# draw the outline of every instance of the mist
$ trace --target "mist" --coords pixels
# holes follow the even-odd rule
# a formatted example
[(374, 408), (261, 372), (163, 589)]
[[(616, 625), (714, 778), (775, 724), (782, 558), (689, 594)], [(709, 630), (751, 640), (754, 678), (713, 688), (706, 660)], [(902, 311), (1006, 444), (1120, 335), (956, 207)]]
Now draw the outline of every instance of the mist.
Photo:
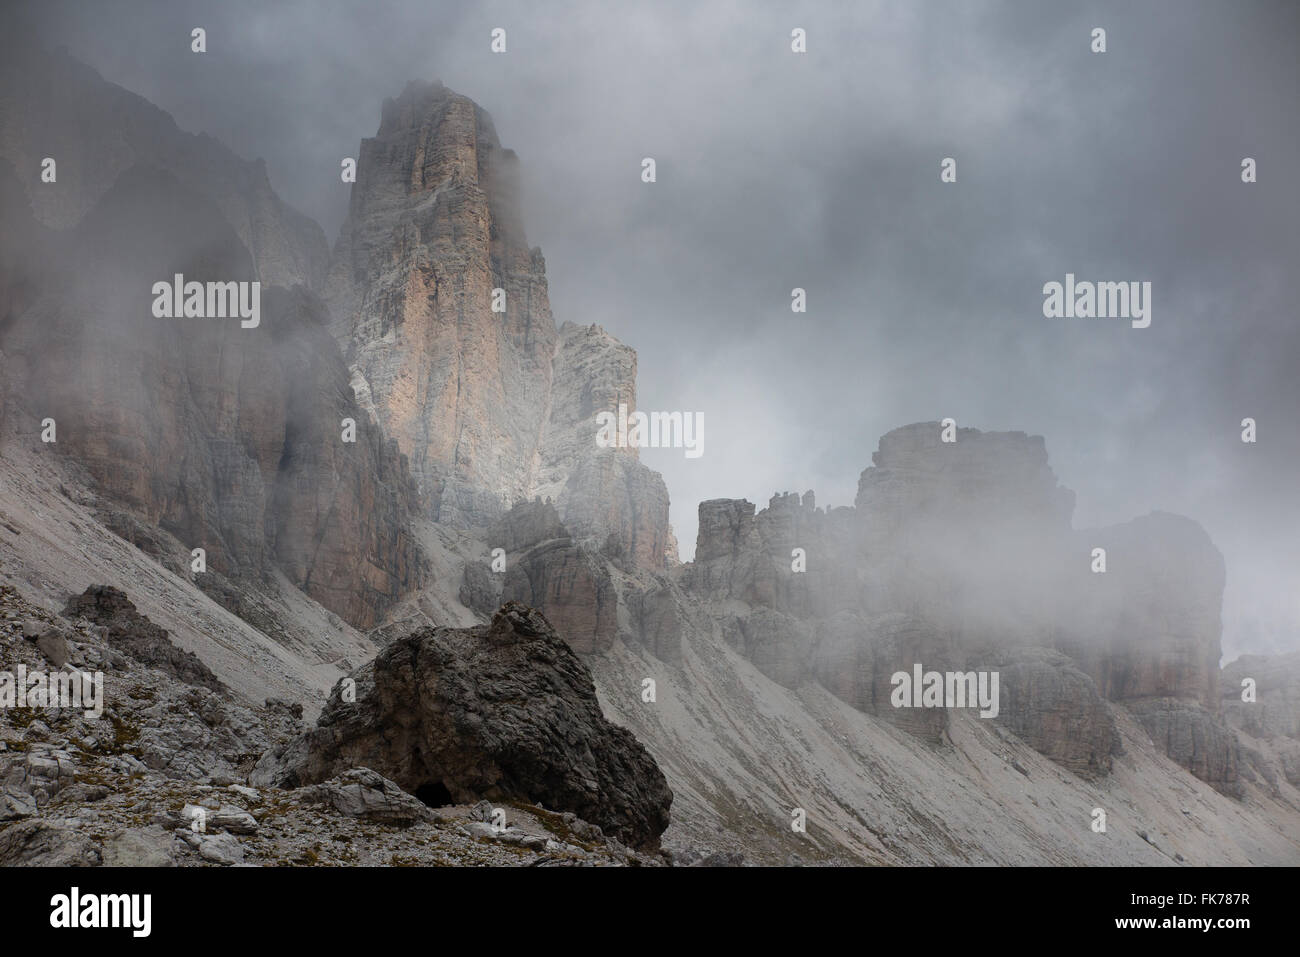
[[(821, 506), (849, 505), (879, 436), (905, 423), (953, 417), (961, 427), (1043, 434), (1055, 475), (1076, 494), (1075, 528), (1112, 525), (1159, 508), (1198, 520), (1225, 556), (1224, 657), (1300, 649), (1300, 508), (1293, 490), (1300, 457), (1300, 336), (1290, 279), (1300, 255), (1300, 197), (1291, 168), (1300, 150), (1300, 68), (1294, 56), (1300, 9), (1289, 3), (1100, 3), (1069, 10), (1028, 3), (706, 4), (439, 4), (413, 3), (27, 3), (6, 14), (11, 26), (70, 53), (171, 113), (184, 130), (208, 132), (241, 155), (264, 158), (275, 190), (337, 237), (349, 200), (338, 167), (378, 125), (381, 102), (413, 79), (438, 79), (487, 109), (504, 144), (519, 154), (527, 237), (544, 251), (555, 321), (600, 324), (638, 351), (640, 408), (702, 412), (707, 426), (706, 455), (647, 449), (641, 459), (665, 475), (683, 559), (692, 555), (699, 501), (814, 489)], [(1151, 327), (1110, 320), (1044, 319), (1042, 286), (1070, 274), (1092, 281), (1151, 281)], [(190, 53), (189, 30), (207, 29), (208, 55)], [(808, 53), (790, 53), (791, 28), (807, 30)], [(507, 53), (490, 52), (490, 30), (507, 30)], [(1092, 28), (1107, 29), (1107, 52), (1089, 51)], [(1258, 161), (1258, 183), (1241, 182), (1242, 158)], [(944, 157), (957, 159), (957, 182), (939, 181)], [(791, 312), (792, 288), (807, 290), (808, 312)], [(1240, 441), (1244, 417), (1258, 422), (1258, 443)], [(656, 158), (657, 182), (640, 181), (642, 158)]]

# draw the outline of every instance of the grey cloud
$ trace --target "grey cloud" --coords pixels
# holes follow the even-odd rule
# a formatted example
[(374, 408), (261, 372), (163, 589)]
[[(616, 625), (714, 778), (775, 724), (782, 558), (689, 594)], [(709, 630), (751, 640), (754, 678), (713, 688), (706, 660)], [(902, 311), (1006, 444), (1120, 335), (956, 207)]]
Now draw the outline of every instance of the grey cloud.
[[(700, 499), (815, 488), (820, 504), (849, 504), (879, 435), (902, 423), (952, 415), (964, 426), (1042, 433), (1061, 481), (1078, 492), (1077, 526), (1114, 523), (1159, 507), (1201, 520), (1227, 556), (1226, 652), (1300, 647), (1300, 507), (1293, 489), (1300, 456), (1300, 333), (1291, 278), (1300, 259), (1300, 192), (1297, 185), (1300, 8), (1291, 3), (1102, 3), (1071, 9), (1038, 3), (761, 5), (734, 3), (394, 3), (39, 4), (12, 14), (116, 81), (171, 111), (183, 128), (208, 131), (244, 155), (265, 157), (276, 190), (335, 234), (348, 204), (338, 162), (377, 127), (380, 102), (415, 77), (436, 78), (480, 102), (521, 160), (529, 240), (544, 249), (557, 321), (599, 322), (638, 350), (642, 407), (703, 411), (708, 429), (703, 459), (655, 451), (644, 458), (666, 475), (679, 537), (689, 553)], [(1152, 328), (1041, 318), (1041, 285), (1071, 271), (1083, 278), (1152, 280), (1156, 304)], [(210, 54), (198, 59), (187, 48), (190, 26), (208, 29)], [(1248, 414), (1260, 422), (1260, 444), (1242, 446), (1238, 422)], [(1259, 160), (1260, 183), (1241, 185), (1237, 165), (1247, 154)], [(647, 154), (659, 160), (659, 183), (641, 184), (638, 165)], [(789, 53), (789, 29), (807, 28), (810, 53)], [(958, 184), (938, 182), (941, 157), (958, 158)], [(491, 55), (488, 31), (506, 27), (510, 52)], [(792, 286), (808, 289), (809, 314), (789, 312)], [(1091, 27), (1108, 29), (1108, 53), (1088, 52)]]

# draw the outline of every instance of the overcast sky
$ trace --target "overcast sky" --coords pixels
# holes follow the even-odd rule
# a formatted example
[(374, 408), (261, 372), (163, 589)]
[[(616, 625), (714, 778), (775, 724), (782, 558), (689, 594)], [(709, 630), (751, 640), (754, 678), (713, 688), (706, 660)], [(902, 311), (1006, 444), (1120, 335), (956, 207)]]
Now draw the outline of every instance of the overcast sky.
[[(1075, 527), (1114, 523), (1160, 508), (1200, 519), (1228, 559), (1224, 654), (1300, 649), (1300, 324), (1293, 285), (1300, 267), (1300, 5), (1292, 2), (994, 3), (630, 3), (250, 2), (182, 3), (43, 3), (15, 13), (106, 76), (170, 111), (184, 130), (211, 132), (243, 156), (265, 158), (276, 191), (336, 235), (348, 202), (338, 163), (378, 128), (381, 102), (414, 78), (437, 79), (480, 102), (521, 160), (528, 240), (544, 249), (556, 322), (599, 323), (639, 351), (639, 406), (704, 413), (705, 455), (651, 450), (642, 459), (666, 476), (684, 554), (692, 553), (699, 500), (743, 496), (764, 506), (774, 491), (815, 489), (820, 505), (848, 505), (880, 435), (905, 423), (953, 416), (961, 426), (1042, 434), (1060, 481), (1078, 493)], [(1042, 286), (1073, 271), (1079, 279), (1152, 282), (1151, 328), (1116, 320), (1044, 319)], [(206, 27), (209, 54), (190, 54), (189, 30)], [(1240, 442), (1241, 419), (1258, 419), (1258, 444)], [(808, 314), (791, 313), (790, 289), (807, 289)], [(640, 160), (657, 159), (658, 183), (641, 183)], [(1241, 159), (1256, 158), (1259, 182), (1241, 183)], [(957, 183), (940, 183), (942, 158), (957, 159)], [(489, 51), (492, 28), (507, 30), (507, 54)], [(790, 52), (792, 28), (807, 30), (807, 54)], [(1107, 29), (1107, 53), (1090, 52), (1092, 28)]]

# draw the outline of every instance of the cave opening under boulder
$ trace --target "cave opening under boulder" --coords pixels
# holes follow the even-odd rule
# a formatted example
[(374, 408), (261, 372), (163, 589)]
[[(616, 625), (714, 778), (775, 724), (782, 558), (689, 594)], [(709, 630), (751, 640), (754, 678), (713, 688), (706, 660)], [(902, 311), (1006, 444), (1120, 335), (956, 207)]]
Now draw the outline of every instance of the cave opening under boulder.
[(442, 782), (437, 780), (425, 782), (415, 789), (415, 797), (427, 806), (433, 808), (445, 807), (455, 803), (450, 792)]

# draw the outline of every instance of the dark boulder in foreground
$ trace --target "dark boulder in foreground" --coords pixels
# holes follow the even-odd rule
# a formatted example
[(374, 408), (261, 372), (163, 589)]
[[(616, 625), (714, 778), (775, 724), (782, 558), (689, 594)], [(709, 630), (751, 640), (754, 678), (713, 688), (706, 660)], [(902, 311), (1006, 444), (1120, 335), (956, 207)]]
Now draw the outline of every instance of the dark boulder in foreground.
[(315, 728), (261, 759), (251, 778), (254, 783), (290, 788), (319, 783), (352, 768), (369, 767), (430, 804), (517, 800), (573, 813), (634, 848), (655, 848), (667, 824), (673, 795), (656, 762), (632, 733), (607, 721), (601, 712), (590, 672), (540, 612), (518, 602), (509, 602), (496, 613), (491, 624), (464, 629), (426, 628), (392, 642), (371, 662), (353, 674), (356, 700), (348, 701), (347, 680), (336, 686)]

